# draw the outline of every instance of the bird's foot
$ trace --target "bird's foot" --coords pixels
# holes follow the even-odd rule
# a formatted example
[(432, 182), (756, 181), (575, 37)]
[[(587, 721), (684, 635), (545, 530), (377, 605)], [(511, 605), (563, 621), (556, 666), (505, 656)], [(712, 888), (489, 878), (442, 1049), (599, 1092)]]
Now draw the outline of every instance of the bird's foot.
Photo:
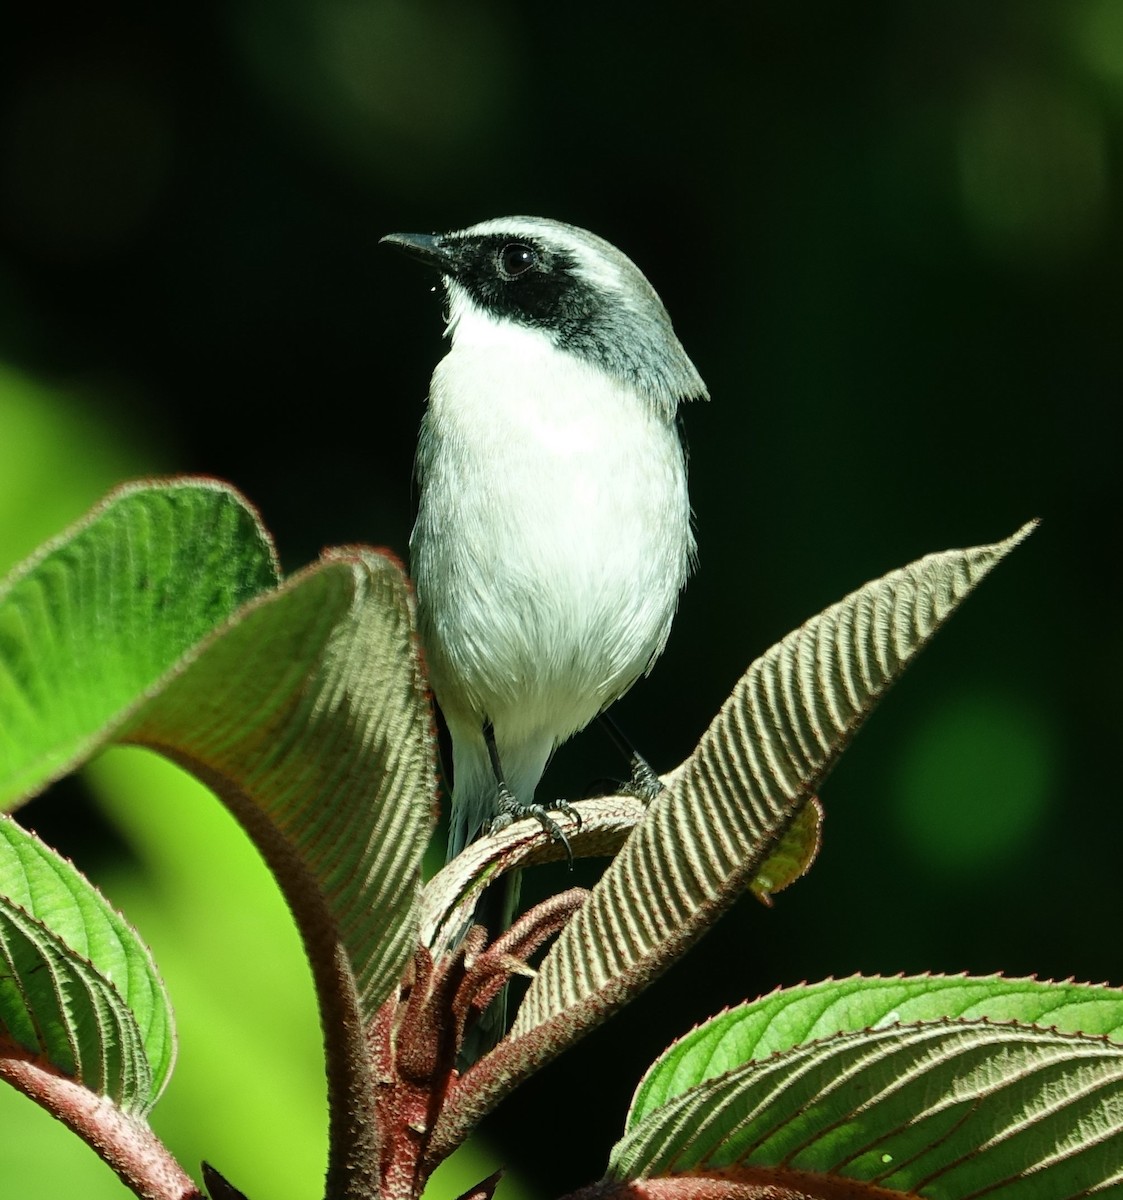
[(560, 842), (564, 849), (571, 869), (573, 864), (573, 856), (569, 841), (558, 822), (550, 816), (550, 812), (558, 812), (572, 820), (576, 831), (581, 830), (582, 818), (575, 808), (562, 798), (549, 805), (520, 803), (505, 785), (499, 792), (497, 814), (490, 826), (491, 833), (501, 830), (520, 818), (533, 818), (538, 821), (551, 841)]
[(632, 778), (619, 789), (622, 793), (634, 796), (646, 805), (650, 803), (664, 790), (664, 785), (655, 771), (643, 756), (633, 751), (630, 758)]

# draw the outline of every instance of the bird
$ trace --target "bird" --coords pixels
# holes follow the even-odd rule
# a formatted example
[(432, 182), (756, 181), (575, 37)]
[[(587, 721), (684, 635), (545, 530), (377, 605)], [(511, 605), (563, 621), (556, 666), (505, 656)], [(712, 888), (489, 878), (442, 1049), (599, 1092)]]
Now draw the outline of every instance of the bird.
[(577, 226), (545, 218), (514, 215), (439, 234), (393, 233), (381, 238), (437, 270), (443, 282), (448, 350), (433, 372), (417, 445), (418, 514), (410, 539), (410, 566), (416, 594), (418, 630), (434, 694), (451, 736), (453, 764), (448, 859), (484, 833), (521, 816), (536, 816), (551, 835), (566, 840), (552, 813), (573, 814), (567, 803), (538, 804), (535, 792), (554, 749), (602, 714), (654, 665), (663, 650), (697, 553), (678, 410), (683, 402), (708, 399), (707, 387), (681, 345), (658, 293), (628, 257), (609, 242)]

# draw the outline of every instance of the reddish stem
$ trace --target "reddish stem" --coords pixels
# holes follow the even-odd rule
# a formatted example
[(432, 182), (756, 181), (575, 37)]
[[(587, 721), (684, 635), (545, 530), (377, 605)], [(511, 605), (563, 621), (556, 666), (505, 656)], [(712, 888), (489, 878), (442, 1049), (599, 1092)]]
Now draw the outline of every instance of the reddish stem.
[(8, 1044), (0, 1058), (0, 1076), (49, 1112), (84, 1140), (115, 1172), (124, 1183), (142, 1200), (206, 1200), (203, 1194), (148, 1125), (141, 1118), (127, 1114), (109, 1099), (98, 1095), (77, 1081), (38, 1061), (27, 1051)]
[(872, 1184), (848, 1178), (776, 1168), (734, 1168), (626, 1181), (605, 1180), (567, 1195), (563, 1200), (920, 1200), (914, 1194), (887, 1190)]

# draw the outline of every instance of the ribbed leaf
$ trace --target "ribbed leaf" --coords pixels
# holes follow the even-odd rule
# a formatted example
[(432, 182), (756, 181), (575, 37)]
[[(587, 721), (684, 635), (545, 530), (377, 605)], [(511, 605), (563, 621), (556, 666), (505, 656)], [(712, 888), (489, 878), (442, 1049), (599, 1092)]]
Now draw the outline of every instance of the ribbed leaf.
[(433, 820), (435, 788), (431, 718), (412, 628), (412, 603), (401, 567), (387, 556), (359, 550), (336, 553), (277, 588), (273, 548), (251, 509), (234, 491), (212, 481), (183, 481), (121, 488), (83, 522), (18, 569), (0, 587), (0, 799), (22, 800), (114, 739), (148, 745), (186, 765), (219, 793), (260, 846), (305, 927), (312, 921), (342, 941), (365, 1014), (371, 1014), (395, 981), (412, 948), (421, 854)]
[(1108, 1041), (1016, 1025), (945, 1022), (838, 1035), (731, 1071), (678, 1096), (634, 1126), (611, 1154), (609, 1177), (622, 1180), (682, 1171), (771, 1167), (857, 1181), (938, 1200), (1070, 1200), (1123, 1195), (1123, 1046)]
[[(360, 549), (334, 552), (277, 588), (271, 544), (246, 503), (229, 490), (211, 482), (182, 482), (126, 488), (0, 585), (0, 797), (24, 798), (110, 741), (129, 741), (155, 749), (190, 769), (218, 794), (250, 835), (278, 880), (303, 936), (321, 1006), (331, 1119), (327, 1191), (343, 1199), (359, 1200), (376, 1167), (375, 1082), (365, 1044), (364, 1026), (399, 979), (416, 941), (421, 858), (434, 820), (436, 779), (432, 720), (415, 637), (411, 593), (399, 564), (388, 556)], [(49, 1108), (51, 1079), (6, 1076)], [(119, 1150), (88, 1128), (82, 1134), (122, 1172)], [(98, 1029), (107, 1057), (127, 1035), (104, 1021)], [(126, 1135), (152, 1136), (145, 1126)]]
[(251, 597), (277, 585), (275, 553), (251, 508), (230, 489), (212, 481), (186, 480), (158, 485), (133, 484), (117, 490), (77, 526), (49, 544), (0, 583), (0, 808), (13, 805), (73, 768), (101, 745), (113, 725), (181, 656)]
[(1010, 1021), (1054, 1028), (1060, 1032), (1100, 1036), (1123, 1044), (1123, 992), (1112, 987), (989, 976), (927, 976), (886, 978), (859, 976), (784, 989), (722, 1013), (678, 1040), (652, 1065), (636, 1092), (626, 1126), (630, 1129), (663, 1104), (704, 1081), (799, 1045), (845, 1032), (944, 1019)]
[(412, 626), (412, 608), (406, 580), (397, 563), (385, 556), (358, 551), (332, 556), (249, 605), (154, 694), (121, 730), (121, 739), (148, 745), (182, 762), (224, 797), (258, 843), (293, 903), (295, 889), (316, 905), (320, 897), (351, 962), (364, 1015), (371, 1016), (398, 978), (416, 940), (421, 858), (433, 823), (436, 786), (432, 724)]
[(527, 992), (511, 1031), (515, 1039), (562, 1017), (566, 1042), (626, 1001), (694, 941), (743, 890), (881, 696), (975, 585), (1033, 529), (1028, 524), (1010, 539), (993, 545), (932, 555), (865, 586), (803, 625), (753, 663), (667, 791), (651, 804), (644, 819), (593, 889), (590, 899), (562, 933)]
[[(126, 1109), (142, 1111), (150, 1106), (152, 1080), (139, 1029), (128, 1007), (108, 981), (70, 949), (51, 931), (0, 895), (0, 960), (4, 964), (0, 984), (0, 1034), (66, 1074), (75, 1077), (96, 1093), (109, 1096)], [(0, 1048), (0, 1060), (11, 1052)]]
[(0, 973), (0, 1037), (5, 1037), (99, 1093), (109, 1096), (126, 1111), (143, 1114), (155, 1102), (169, 1077), (175, 1054), (174, 1028), (170, 1005), (150, 955), (135, 933), (81, 874), (12, 820), (0, 818), (0, 938), (6, 969)]

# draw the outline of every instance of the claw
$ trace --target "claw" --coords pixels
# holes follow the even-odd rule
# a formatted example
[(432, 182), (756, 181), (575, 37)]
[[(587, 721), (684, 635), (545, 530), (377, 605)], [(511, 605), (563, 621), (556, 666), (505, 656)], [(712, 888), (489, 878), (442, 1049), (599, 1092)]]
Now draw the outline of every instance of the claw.
[(581, 815), (565, 800), (557, 800), (549, 807), (535, 803), (527, 805), (520, 803), (507, 788), (503, 786), (498, 794), (498, 812), (491, 824), (491, 831), (495, 832), (505, 828), (518, 819), (532, 817), (538, 821), (551, 841), (558, 842), (563, 846), (570, 869), (573, 865), (573, 856), (569, 840), (559, 824), (548, 814), (551, 810), (559, 812), (573, 820), (578, 831), (581, 827)]
[(549, 807), (554, 811), (560, 812), (574, 823), (576, 832), (580, 832), (583, 823), (580, 813), (565, 799), (559, 798)]

